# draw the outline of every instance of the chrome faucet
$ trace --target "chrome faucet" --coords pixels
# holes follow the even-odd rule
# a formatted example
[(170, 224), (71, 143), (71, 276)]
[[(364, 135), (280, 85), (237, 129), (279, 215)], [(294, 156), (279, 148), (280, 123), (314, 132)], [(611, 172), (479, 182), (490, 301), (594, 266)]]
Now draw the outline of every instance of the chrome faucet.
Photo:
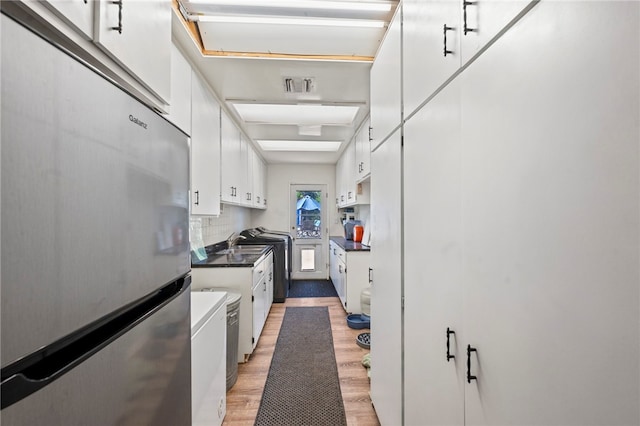
[(239, 235), (235, 232), (233, 232), (227, 239), (227, 244), (229, 249), (235, 245), (236, 245), (239, 240), (245, 240), (246, 238), (245, 236)]

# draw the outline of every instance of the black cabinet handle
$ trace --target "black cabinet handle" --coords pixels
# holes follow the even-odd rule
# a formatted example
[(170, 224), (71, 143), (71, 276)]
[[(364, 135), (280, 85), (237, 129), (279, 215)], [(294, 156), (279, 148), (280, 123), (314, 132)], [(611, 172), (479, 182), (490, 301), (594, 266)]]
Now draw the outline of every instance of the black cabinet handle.
[(195, 191), (194, 193), (196, 196), (196, 201), (194, 203), (195, 205), (199, 205), (199, 191)]
[(368, 276), (369, 282), (370, 284), (373, 280), (372, 279), (372, 268), (368, 268), (369, 272), (369, 278)]
[(111, 4), (118, 5), (118, 26), (116, 27), (111, 27), (112, 30), (116, 30), (120, 34), (122, 34), (123, 27), (122, 22), (122, 16), (123, 0), (118, 0), (116, 1), (111, 1)]
[(447, 49), (447, 31), (453, 30), (455, 28), (451, 27), (450, 27), (445, 24), (443, 26), (443, 31), (444, 47), (443, 52), (444, 50), (444, 54), (445, 58), (448, 54), (453, 54), (454, 52), (450, 50)]
[(473, 375), (471, 375), (471, 352), (477, 352), (477, 349), (472, 347), (469, 344), (467, 347), (467, 382), (471, 384), (471, 380), (477, 380), (477, 376)]
[(450, 336), (451, 334), (455, 335), (455, 332), (448, 327), (447, 326), (446, 335), (446, 353), (447, 361), (448, 363), (451, 359), (455, 359), (455, 355), (451, 355), (450, 350)]
[(373, 140), (372, 135), (372, 127), (369, 127), (369, 142), (371, 142)]
[(469, 28), (467, 24), (467, 6), (474, 5), (478, 4), (476, 3), (478, 2), (466, 1), (468, 0), (463, 0), (463, 32), (465, 36), (466, 36), (468, 32), (476, 32), (479, 30), (476, 28)]

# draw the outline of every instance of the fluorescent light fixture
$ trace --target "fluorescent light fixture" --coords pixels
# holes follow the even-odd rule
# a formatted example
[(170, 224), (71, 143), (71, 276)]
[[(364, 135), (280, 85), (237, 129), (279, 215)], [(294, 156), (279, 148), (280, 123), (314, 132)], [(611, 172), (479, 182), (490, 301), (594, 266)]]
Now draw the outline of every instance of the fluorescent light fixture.
[(215, 16), (211, 15), (198, 15), (198, 21), (208, 23), (225, 23), (248, 24), (263, 24), (286, 25), (298, 25), (348, 27), (383, 28), (386, 22), (377, 20), (370, 20), (318, 18), (289, 18), (258, 16), (237, 16), (219, 15)]
[(359, 109), (359, 106), (333, 105), (303, 104), (269, 104), (247, 103), (234, 103), (233, 105), (240, 116), (246, 123), (263, 124), (296, 125), (301, 126), (324, 125), (332, 125), (336, 126), (347, 125), (351, 125)]
[(257, 140), (257, 142), (263, 150), (268, 151), (314, 151), (335, 152), (340, 148), (342, 141), (320, 141), (298, 140)]
[(391, 10), (392, 4), (388, 2), (362, 2), (307, 0), (271, 0), (267, 1), (247, 0), (190, 0), (189, 3), (219, 6), (263, 7), (284, 8), (318, 9), (331, 10), (346, 10), (359, 11), (388, 12)]

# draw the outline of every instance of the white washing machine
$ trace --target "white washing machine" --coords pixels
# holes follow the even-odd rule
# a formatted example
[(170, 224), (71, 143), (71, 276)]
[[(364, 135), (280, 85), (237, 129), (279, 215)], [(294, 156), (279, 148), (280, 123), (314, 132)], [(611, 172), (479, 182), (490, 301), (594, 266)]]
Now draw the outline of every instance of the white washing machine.
[(226, 292), (191, 292), (191, 329), (192, 425), (197, 426), (218, 426), (222, 424), (226, 411)]

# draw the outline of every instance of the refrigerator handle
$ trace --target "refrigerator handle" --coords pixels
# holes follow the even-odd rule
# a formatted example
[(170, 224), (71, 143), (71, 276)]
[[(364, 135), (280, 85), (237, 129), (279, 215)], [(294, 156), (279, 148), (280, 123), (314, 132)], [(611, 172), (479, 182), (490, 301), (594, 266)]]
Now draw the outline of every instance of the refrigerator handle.
[(80, 364), (92, 355), (100, 350), (179, 296), (190, 288), (191, 277), (187, 275), (134, 302), (55, 342), (1, 369), (0, 397), (2, 410), (23, 399), (54, 381)]

